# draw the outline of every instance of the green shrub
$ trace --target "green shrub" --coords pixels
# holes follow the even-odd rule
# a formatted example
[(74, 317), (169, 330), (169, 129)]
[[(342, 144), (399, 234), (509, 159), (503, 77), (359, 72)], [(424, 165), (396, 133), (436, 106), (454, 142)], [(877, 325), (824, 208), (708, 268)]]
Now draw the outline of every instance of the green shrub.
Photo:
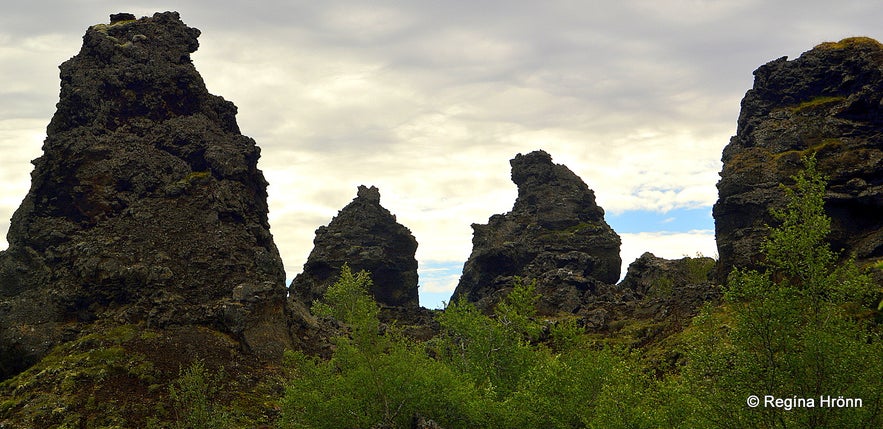
[(223, 371), (217, 374), (210, 374), (201, 361), (195, 361), (186, 370), (182, 369), (179, 376), (169, 388), (169, 395), (175, 415), (176, 427), (180, 429), (205, 429), (229, 427), (230, 417), (214, 404), (215, 396), (219, 393), (221, 384), (224, 378)]
[(403, 337), (393, 325), (381, 332), (378, 317), (379, 309), (368, 292), (371, 281), (366, 272), (354, 274), (346, 266), (342, 269), (340, 280), (329, 288), (322, 301), (314, 304), (313, 311), (320, 315), (334, 318), (346, 324), (349, 333), (334, 338), (335, 351), (331, 359), (326, 361), (297, 352), (287, 353), (286, 361), (292, 375), (283, 400), (282, 427), (295, 428), (389, 427), (408, 427), (414, 415), (428, 416), (448, 427), (469, 427), (470, 401), (467, 393), (474, 389), (470, 382), (442, 363), (430, 358), (423, 346)]

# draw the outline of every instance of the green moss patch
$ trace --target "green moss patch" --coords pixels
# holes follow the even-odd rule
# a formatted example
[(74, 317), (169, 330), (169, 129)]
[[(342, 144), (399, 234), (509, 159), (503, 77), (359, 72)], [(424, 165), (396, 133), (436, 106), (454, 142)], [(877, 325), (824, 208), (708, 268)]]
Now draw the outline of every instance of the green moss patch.
[(798, 105), (790, 107), (789, 110), (793, 113), (800, 113), (816, 109), (817, 108), (827, 106), (845, 101), (847, 97), (839, 96), (818, 96), (800, 103)]
[[(181, 391), (193, 395), (206, 395), (196, 404), (225, 417), (225, 427), (250, 428), (263, 424), (272, 424), (276, 416), (276, 402), (281, 395), (282, 383), (279, 368), (264, 366), (240, 354), (238, 343), (225, 334), (207, 328), (190, 326), (157, 330), (138, 325), (91, 326), (88, 333), (73, 341), (58, 346), (38, 363), (21, 374), (0, 383), (0, 427), (5, 429), (80, 428), (156, 428), (185, 427), (194, 412), (194, 403), (190, 395), (182, 400)], [(198, 389), (205, 386), (193, 382), (193, 366), (198, 364), (201, 375), (213, 384), (203, 392)]]
[(818, 45), (813, 49), (836, 50), (841, 50), (845, 49), (865, 46), (877, 49), (883, 49), (883, 44), (872, 38), (868, 37), (852, 37), (843, 39), (838, 42), (826, 42)]

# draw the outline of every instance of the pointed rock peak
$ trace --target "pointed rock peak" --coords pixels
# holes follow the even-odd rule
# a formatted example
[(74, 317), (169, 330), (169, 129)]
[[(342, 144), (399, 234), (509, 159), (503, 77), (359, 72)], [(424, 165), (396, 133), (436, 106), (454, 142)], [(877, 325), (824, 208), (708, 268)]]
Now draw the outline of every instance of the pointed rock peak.
[(87, 29), (80, 52), (60, 66), (61, 90), (56, 112), (48, 128), (42, 155), (32, 163), (31, 188), (10, 222), (8, 251), (0, 253), (0, 356), (31, 363), (62, 342), (75, 337), (97, 320), (156, 327), (195, 325), (222, 330), (258, 356), (274, 358), (293, 345), (288, 335), (285, 278), (282, 262), (269, 230), (266, 181), (257, 164), (261, 152), (254, 141), (238, 132), (235, 105), (209, 93), (188, 55), (196, 50), (199, 31), (183, 24), (177, 13), (167, 12), (135, 20), (131, 14), (112, 15), (110, 24), (97, 24)]
[(136, 19), (133, 14), (123, 13), (111, 15), (110, 24), (95, 24), (86, 31), (80, 52), (60, 66), (61, 90), (58, 109), (49, 126), (48, 133), (61, 132), (82, 127), (96, 127), (112, 130), (125, 126), (142, 128), (177, 117), (203, 113), (229, 131), (239, 132), (235, 119), (235, 107), (209, 95), (202, 79), (192, 63), (190, 55), (199, 48), (198, 38), (201, 32), (184, 24), (177, 12), (166, 12)]
[(380, 193), (378, 187), (372, 186), (369, 188), (363, 185), (359, 185), (357, 193), (357, 198), (371, 203), (380, 204)]
[(474, 224), (473, 251), (464, 266), (463, 274), (451, 300), (452, 302), (463, 296), (485, 310), (490, 309), (513, 284), (517, 277), (537, 281), (537, 290), (542, 296), (538, 305), (542, 314), (555, 314), (559, 311), (572, 312), (580, 308), (600, 283), (613, 283), (618, 280), (620, 271), (620, 238), (604, 220), (604, 211), (596, 204), (593, 191), (575, 174), (565, 166), (553, 163), (550, 155), (543, 151), (535, 151), (525, 155), (519, 154), (511, 161), (513, 182), (518, 186), (518, 197), (510, 213), (491, 216), (486, 225)]
[(328, 225), (317, 229), (313, 248), (304, 267), (304, 271), (293, 280), (291, 298), (307, 305), (323, 296), (328, 287), (338, 279), (341, 267), (346, 264), (355, 272), (362, 270), (369, 272), (373, 281), (371, 292), (380, 305), (390, 307), (417, 308), (419, 304), (417, 264), (415, 255), (418, 244), (410, 230), (396, 221), (396, 217), (380, 205), (380, 193), (377, 187), (359, 186), (357, 196), (354, 200), (338, 212)]

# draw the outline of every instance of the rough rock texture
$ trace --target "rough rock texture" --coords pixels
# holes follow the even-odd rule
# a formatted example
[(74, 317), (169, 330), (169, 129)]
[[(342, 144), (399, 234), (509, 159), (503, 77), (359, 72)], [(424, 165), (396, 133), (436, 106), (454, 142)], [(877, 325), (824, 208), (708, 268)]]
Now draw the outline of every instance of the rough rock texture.
[(524, 155), (520, 154), (510, 161), (513, 181), (518, 187), (518, 197), (510, 213), (492, 216), (486, 225), (474, 224), (473, 250), (464, 267), (463, 274), (451, 300), (457, 300), (462, 295), (487, 311), (511, 287), (516, 276), (537, 281), (537, 290), (542, 296), (538, 304), (540, 313), (576, 312), (587, 294), (591, 295), (599, 283), (614, 284), (619, 278), (621, 261), (619, 253), (621, 240), (605, 221), (603, 209), (596, 204), (594, 193), (582, 180), (565, 166), (553, 163), (550, 155), (542, 150)]
[(75, 338), (85, 325), (97, 320), (145, 324), (155, 327), (195, 324), (215, 328), (236, 338), (244, 349), (262, 356), (276, 356), (290, 344), (283, 265), (268, 228), (266, 182), (257, 165), (260, 151), (253, 140), (240, 134), (233, 104), (209, 93), (189, 57), (198, 47), (199, 30), (185, 26), (177, 13), (167, 12), (135, 20), (130, 14), (111, 15), (111, 24), (92, 25), (85, 34), (81, 52), (60, 66), (61, 88), (57, 110), (48, 127), (42, 156), (34, 161), (31, 189), (13, 216), (8, 236), (9, 247), (0, 257), (0, 376), (14, 373), (38, 359), (53, 345)]
[(347, 263), (354, 272), (364, 270), (369, 272), (373, 281), (372, 294), (381, 306), (414, 308), (419, 306), (417, 262), (415, 258), (417, 243), (410, 230), (397, 222), (396, 217), (380, 205), (380, 193), (376, 187), (359, 186), (356, 198), (339, 212), (328, 225), (317, 228), (313, 250), (304, 266), (304, 271), (295, 278), (291, 285), (292, 297), (307, 305), (323, 295), (328, 286), (337, 281), (342, 266)]
[(686, 327), (705, 303), (715, 301), (720, 298), (721, 291), (710, 279), (716, 262), (713, 258), (703, 257), (669, 260), (657, 257), (651, 253), (645, 253), (629, 265), (625, 278), (617, 285), (600, 285), (594, 295), (586, 297), (583, 307), (578, 314), (586, 330), (610, 339), (617, 344), (629, 344), (640, 346), (658, 342)]
[(723, 168), (718, 186), (719, 198), (713, 209), (720, 260), (719, 281), (734, 267), (756, 267), (760, 257), (759, 244), (767, 234), (766, 224), (774, 225), (768, 210), (784, 206), (784, 194), (779, 184), (790, 184), (790, 177), (802, 168), (801, 157), (815, 152), (819, 170), (829, 178), (825, 209), (832, 218), (832, 233), (829, 237), (833, 247), (856, 255), (860, 263), (883, 259), (883, 163), (883, 45), (868, 38), (851, 38), (835, 43), (823, 43), (790, 62), (785, 56), (756, 69), (754, 87), (744, 96), (737, 132), (723, 152)]
[(619, 285), (621, 289), (631, 291), (638, 298), (663, 294), (671, 291), (676, 285), (702, 284), (710, 282), (709, 274), (716, 262), (712, 257), (686, 257), (675, 260), (670, 260), (657, 257), (651, 253), (646, 252), (629, 265), (626, 276)]

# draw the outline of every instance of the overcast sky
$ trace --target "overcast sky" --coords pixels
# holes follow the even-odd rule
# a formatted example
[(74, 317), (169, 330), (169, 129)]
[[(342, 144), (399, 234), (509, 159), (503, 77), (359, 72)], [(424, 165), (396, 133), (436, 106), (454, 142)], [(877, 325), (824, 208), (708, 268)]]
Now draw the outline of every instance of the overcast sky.
[(594, 190), (610, 224), (622, 235), (624, 268), (645, 250), (670, 259), (698, 253), (715, 256), (711, 207), (715, 201), (721, 151), (735, 131), (740, 99), (753, 83), (753, 69), (782, 55), (794, 58), (819, 43), (861, 35), (883, 40), (883, 5), (878, 1), (662, 0), (570, 1), (471, 0), (363, 1), (173, 1), (34, 0), (4, 3), (0, 23), (0, 230), (4, 237), (11, 216), (29, 189), (30, 160), (37, 157), (58, 97), (58, 65), (77, 53), (87, 26), (108, 22), (109, 13), (130, 12), (140, 17), (167, 10), (179, 10), (184, 22), (203, 31), (193, 60), (211, 92), (236, 103), (241, 131), (256, 140), (263, 153), (259, 165), (269, 181), (271, 231), (282, 254), (289, 280), (299, 273), (312, 247), (313, 232), (355, 197), (357, 184), (379, 186), (383, 203), (417, 237), (422, 305), (433, 307), (450, 296), (471, 248), (471, 223), (486, 223), (490, 215), (510, 211), (516, 195), (507, 163), (516, 154), (542, 148), (579, 175)]

